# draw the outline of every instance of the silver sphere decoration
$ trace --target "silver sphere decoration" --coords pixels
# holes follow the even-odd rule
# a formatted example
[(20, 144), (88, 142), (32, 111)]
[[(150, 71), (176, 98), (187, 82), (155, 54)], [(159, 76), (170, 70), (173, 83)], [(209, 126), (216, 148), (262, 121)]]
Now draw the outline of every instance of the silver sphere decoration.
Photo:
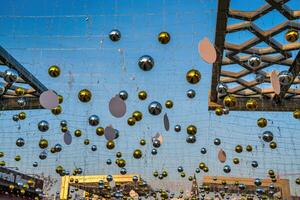
[[(21, 107), (24, 107), (26, 104), (26, 100), (24, 98), (20, 98), (17, 100), (17, 104)], [(0, 96), (1, 94), (1, 87), (0, 89)]]
[(23, 138), (18, 138), (16, 142), (16, 144), (19, 148), (20, 147), (24, 146), (25, 142)]
[(214, 144), (217, 145), (217, 146), (221, 144), (221, 140), (219, 138), (215, 138), (214, 140)]
[(89, 118), (89, 124), (92, 126), (97, 126), (98, 125), (100, 120), (98, 116), (96, 115), (91, 115)]
[(6, 87), (5, 89), (5, 84), (1, 82), (0, 85), (0, 95), (3, 95), (5, 93)]
[(204, 148), (201, 148), (201, 152), (202, 154), (206, 154), (207, 152), (206, 148), (202, 147)]
[(252, 163), (251, 164), (253, 168), (257, 168), (258, 166), (258, 162), (256, 161), (252, 161)]
[(269, 131), (265, 131), (264, 133), (263, 131), (263, 136), (262, 137), (263, 141), (267, 142), (271, 142), (272, 141), (274, 137), (273, 138), (273, 133)]
[(151, 150), (151, 154), (154, 155), (158, 154), (157, 153), (157, 148), (156, 150), (155, 148)]
[(177, 170), (179, 173), (184, 171), (182, 166), (179, 166), (177, 169)]
[(38, 163), (36, 162), (34, 162), (33, 165), (33, 167), (38, 167)]
[(240, 190), (244, 190), (246, 188), (245, 184), (239, 184), (239, 186), (238, 186)]
[(253, 55), (255, 56), (251, 56), (248, 60), (248, 64), (249, 66), (254, 68), (259, 66), (261, 63), (261, 58), (259, 56)]
[(275, 190), (275, 185), (274, 184), (270, 184), (269, 186), (269, 190)]
[(187, 97), (192, 98), (193, 98), (197, 95), (196, 94), (195, 90), (191, 89), (190, 88), (187, 92)]
[(264, 76), (266, 75), (261, 74), (257, 73), (259, 74), (256, 74), (255, 81), (256, 79), (256, 82), (260, 84), (265, 82), (266, 77)]
[(254, 182), (254, 183), (256, 186), (260, 186), (262, 183), (260, 179), (258, 178), (256, 178)]
[(107, 181), (109, 182), (113, 181), (113, 176), (112, 175), (108, 175), (106, 178)]
[(196, 136), (194, 135), (188, 135), (186, 139), (186, 142), (189, 143), (195, 143), (196, 141)]
[(111, 159), (107, 159), (106, 163), (107, 165), (111, 165), (112, 163)]
[(216, 90), (218, 93), (218, 94), (222, 95), (226, 95), (228, 91), (228, 87), (225, 83), (221, 82), (219, 83), (218, 84)]
[(47, 152), (46, 151), (42, 151), (39, 156), (40, 159), (43, 160), (47, 158)]
[(200, 171), (200, 168), (196, 168), (195, 172), (198, 173), (200, 173), (201, 169)]
[(140, 57), (138, 63), (139, 67), (143, 70), (146, 71), (150, 71), (152, 69), (154, 65), (154, 61), (152, 57), (148, 55), (143, 55), (145, 56)]
[(120, 174), (125, 175), (127, 172), (126, 168), (121, 168), (120, 173)]
[(132, 178), (133, 182), (136, 182), (140, 179), (136, 176), (133, 176)]
[(19, 121), (19, 116), (17, 115), (13, 115), (12, 119), (14, 120), (12, 121), (17, 121), (15, 122)]
[(228, 115), (230, 111), (228, 107), (224, 107), (226, 108), (223, 108), (223, 113), (224, 115)]
[(60, 123), (60, 126), (63, 127), (67, 127), (67, 121), (66, 120), (62, 120)]
[(60, 152), (62, 149), (62, 145), (61, 144), (57, 144), (54, 146), (55, 152)]
[(181, 126), (179, 125), (175, 125), (174, 129), (176, 133), (177, 132), (180, 132), (181, 130)]
[(158, 148), (159, 148), (161, 144), (159, 140), (155, 139), (153, 142), (153, 147)]
[(6, 71), (5, 69), (4, 76), (5, 77), (3, 77), (6, 82), (11, 84), (17, 81), (17, 79), (19, 75), (17, 71), (13, 69), (7, 69)]
[(292, 84), (293, 78), (293, 74), (291, 72), (287, 71), (283, 71), (279, 73), (278, 78), (281, 85), (285, 86), (290, 84), (291, 82)]
[(125, 101), (128, 97), (128, 93), (125, 91), (123, 90), (119, 92), (119, 97), (123, 100)]
[(38, 127), (39, 131), (44, 132), (46, 132), (49, 128), (49, 123), (47, 121), (43, 120), (38, 123)]
[(111, 41), (115, 42), (120, 40), (121, 36), (121, 32), (119, 30), (115, 29), (113, 30), (111, 30), (110, 34), (109, 32), (109, 37), (111, 40)]
[(150, 103), (148, 107), (148, 110), (150, 114), (155, 115), (159, 115), (161, 113), (162, 109), (162, 105), (158, 102), (154, 101), (155, 102)]
[(224, 172), (226, 173), (230, 173), (231, 171), (231, 167), (229, 165), (225, 165), (223, 169)]
[(97, 146), (96, 145), (92, 145), (91, 148), (92, 151), (96, 151), (97, 150)]

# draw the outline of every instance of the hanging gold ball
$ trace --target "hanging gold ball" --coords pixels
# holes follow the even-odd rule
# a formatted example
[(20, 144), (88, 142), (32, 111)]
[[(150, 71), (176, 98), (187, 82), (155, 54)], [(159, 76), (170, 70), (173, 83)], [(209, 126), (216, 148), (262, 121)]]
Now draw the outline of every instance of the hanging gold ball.
[(269, 171), (268, 169), (268, 174), (271, 176), (275, 175), (275, 174), (274, 170), (270, 169)]
[(243, 147), (241, 145), (237, 145), (235, 148), (235, 150), (237, 153), (241, 153), (243, 151)]
[(29, 186), (33, 186), (35, 182), (31, 179), (30, 178), (27, 182), (27, 183)]
[(64, 168), (63, 167), (59, 165), (59, 166), (56, 167), (56, 172), (57, 174), (61, 174), (64, 170)]
[(170, 34), (167, 32), (160, 32), (158, 36), (158, 40), (161, 44), (165, 44), (169, 43), (170, 39)]
[(25, 93), (25, 89), (20, 87), (17, 87), (15, 90), (15, 94), (18, 96), (23, 96)]
[(180, 175), (183, 179), (186, 175), (185, 172), (181, 172)]
[(196, 135), (197, 131), (197, 127), (193, 125), (189, 125), (187, 128), (187, 133), (190, 135)]
[(18, 116), (20, 120), (24, 120), (26, 117), (26, 113), (24, 112), (20, 112), (18, 115)]
[(14, 185), (10, 184), (9, 187), (10, 190), (12, 190), (16, 187)]
[(77, 137), (80, 137), (82, 135), (82, 131), (78, 129), (74, 131), (74, 135)]
[(238, 158), (234, 158), (233, 161), (234, 164), (239, 164), (239, 159)]
[(218, 117), (219, 116), (223, 115), (223, 109), (220, 107), (219, 107), (215, 109), (215, 113)]
[(147, 98), (147, 94), (146, 91), (140, 91), (138, 94), (138, 98), (141, 100), (145, 100)]
[(5, 166), (6, 165), (5, 161), (0, 161), (0, 166)]
[(45, 139), (41, 139), (39, 142), (39, 147), (42, 149), (44, 149), (48, 147), (48, 141)]
[(92, 97), (92, 93), (87, 89), (85, 89), (81, 90), (78, 94), (78, 97), (81, 102), (88, 102), (90, 101)]
[(267, 126), (267, 120), (264, 118), (259, 118), (257, 121), (257, 125), (261, 128), (263, 128)]
[(122, 168), (126, 166), (126, 161), (123, 159), (117, 159), (117, 163), (118, 167)]
[(131, 117), (129, 117), (127, 121), (127, 122), (129, 126), (133, 126), (134, 125), (136, 121), (135, 118)]
[(169, 100), (168, 99), (165, 103), (166, 108), (170, 108), (169, 109), (173, 107), (173, 101)]
[(297, 30), (290, 30), (285, 34), (285, 38), (287, 41), (293, 43), (291, 42), (296, 42), (299, 38), (299, 34)]
[(136, 121), (140, 121), (141, 120), (143, 115), (142, 114), (140, 111), (136, 111), (134, 112), (133, 112), (132, 116)]
[(85, 139), (84, 141), (84, 145), (89, 145), (90, 142), (89, 139)]
[(186, 79), (189, 83), (194, 84), (198, 83), (199, 82), (201, 78), (201, 74), (198, 70), (194, 69), (192, 69), (188, 71), (186, 75)]
[(116, 155), (117, 158), (121, 158), (122, 157), (122, 153), (121, 152), (117, 152)]
[(50, 151), (52, 154), (56, 153), (55, 147), (51, 147)]
[(48, 73), (51, 77), (55, 78), (59, 76), (61, 71), (60, 72), (60, 68), (56, 65), (53, 65), (48, 68)]
[(59, 104), (63, 103), (63, 96), (62, 95), (58, 95)]
[(203, 169), (203, 170), (205, 173), (209, 172), (209, 169), (206, 165)]
[(62, 112), (62, 108), (59, 104), (58, 106), (52, 109), (51, 110), (52, 114), (57, 115), (58, 115)]
[(253, 99), (249, 99), (246, 103), (246, 108), (249, 110), (256, 110), (258, 106), (257, 103), (257, 101)]
[(145, 139), (141, 139), (140, 141), (140, 145), (142, 145), (142, 146), (146, 145), (146, 140)]
[(15, 161), (20, 161), (21, 160), (21, 156), (19, 155), (18, 154), (15, 158)]
[(115, 146), (115, 145), (114, 141), (107, 141), (106, 147), (108, 148), (106, 149), (112, 150)]
[(228, 95), (224, 98), (223, 103), (225, 107), (234, 107), (235, 106), (237, 102), (235, 97), (232, 95)]
[(276, 149), (277, 147), (277, 143), (273, 141), (269, 144), (269, 145), (271, 149)]
[(298, 109), (296, 109), (293, 113), (293, 117), (296, 119), (300, 119), (300, 110)]
[(276, 178), (272, 178), (271, 180), (273, 183), (277, 182), (277, 179)]
[(251, 145), (247, 145), (246, 147), (246, 151), (251, 152), (253, 148), (252, 147)]
[(205, 163), (201, 162), (200, 164), (199, 162), (199, 167), (200, 169), (204, 169), (205, 165), (206, 167)]
[(102, 127), (97, 127), (96, 130), (96, 134), (99, 136), (103, 136), (104, 134), (104, 128)]
[(61, 131), (64, 133), (66, 133), (68, 131), (68, 127), (66, 125), (65, 127), (61, 127)]
[(142, 151), (140, 149), (136, 149), (135, 151), (134, 149), (133, 156), (135, 159), (140, 159), (142, 156)]

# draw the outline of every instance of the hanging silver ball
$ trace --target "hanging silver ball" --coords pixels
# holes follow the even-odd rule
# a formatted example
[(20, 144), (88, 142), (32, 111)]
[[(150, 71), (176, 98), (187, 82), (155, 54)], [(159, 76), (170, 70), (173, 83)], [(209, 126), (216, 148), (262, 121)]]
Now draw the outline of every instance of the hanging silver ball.
[(127, 172), (126, 168), (121, 168), (120, 173), (120, 174), (125, 175)]
[(97, 146), (96, 145), (92, 145), (91, 148), (92, 151), (96, 151), (97, 150)]
[(60, 152), (62, 149), (62, 145), (61, 144), (57, 144), (54, 146), (55, 152)]
[(156, 150), (155, 148), (151, 150), (151, 154), (154, 155), (158, 154), (157, 153), (157, 148)]
[(183, 172), (183, 167), (181, 166), (180, 165), (177, 169), (177, 170), (179, 173)]
[[(21, 99), (20, 97), (17, 101), (17, 103), (20, 107), (24, 107), (26, 104), (26, 100), (25, 99), (21, 97)], [(1, 87), (0, 89), (0, 93), (1, 93)], [(0, 94), (0, 95), (1, 95), (2, 94)]]
[(195, 90), (191, 89), (190, 88), (187, 92), (187, 97), (192, 98), (193, 98), (197, 95), (196, 94)]
[(281, 85), (285, 86), (290, 84), (291, 82), (292, 84), (293, 78), (293, 74), (291, 72), (287, 71), (283, 71), (279, 73), (278, 78)]
[(206, 148), (202, 147), (204, 148), (201, 148), (201, 152), (202, 154), (206, 154), (207, 152)]
[(109, 39), (110, 37), (111, 41), (115, 42), (120, 40), (121, 36), (121, 32), (119, 30), (115, 29), (113, 29), (109, 34)]
[(200, 168), (196, 168), (195, 172), (198, 173), (200, 173), (201, 169), (200, 171)]
[(3, 95), (5, 92), (5, 88), (6, 90), (5, 85), (5, 84), (1, 82), (0, 85), (0, 95)]
[(148, 107), (148, 110), (150, 114), (155, 115), (159, 115), (161, 113), (162, 109), (162, 105), (158, 102), (154, 101), (155, 102), (150, 103)]
[(258, 178), (256, 178), (254, 182), (254, 183), (256, 186), (260, 186), (262, 183), (260, 179)]
[(240, 190), (244, 190), (246, 188), (245, 184), (239, 184), (239, 186), (238, 186)]
[(153, 147), (158, 148), (159, 148), (161, 144), (159, 140), (155, 139), (153, 142)]
[(227, 84), (223, 83), (224, 82), (219, 82), (217, 86), (216, 90), (218, 93), (218, 94), (222, 95), (226, 95), (228, 91), (228, 87)]
[(265, 75), (258, 73), (257, 75), (256, 73), (255, 81), (260, 84), (265, 82), (266, 78)]
[(251, 56), (248, 60), (248, 64), (249, 66), (254, 68), (259, 66), (261, 63), (261, 58), (259, 56), (255, 55), (253, 56)]
[(214, 144), (217, 145), (217, 146), (221, 144), (221, 140), (219, 138), (215, 138), (214, 140)]
[(89, 124), (92, 126), (97, 126), (98, 125), (100, 120), (98, 116), (96, 115), (91, 115), (89, 118)]
[(44, 132), (46, 132), (49, 128), (49, 123), (47, 121), (43, 120), (38, 123), (38, 127), (39, 131)]
[(107, 159), (106, 163), (107, 165), (111, 165), (112, 163), (111, 159)]
[(148, 55), (143, 55), (145, 56), (140, 57), (138, 63), (139, 67), (143, 70), (146, 71), (150, 71), (152, 69), (154, 65), (154, 61), (152, 57)]
[(133, 176), (132, 178), (133, 182), (136, 182), (140, 179), (136, 176)]
[(175, 125), (174, 129), (176, 133), (177, 132), (180, 132), (181, 130), (181, 126), (179, 125)]
[(16, 142), (16, 144), (19, 148), (20, 147), (24, 146), (25, 142), (23, 138), (18, 138)]
[(262, 137), (263, 141), (267, 142), (271, 142), (272, 141), (274, 137), (272, 132), (268, 131), (264, 131), (266, 132), (263, 132), (263, 136)]
[(275, 185), (274, 184), (270, 184), (269, 186), (269, 190), (275, 190)]
[(226, 108), (223, 108), (223, 113), (224, 115), (228, 115), (230, 111), (228, 107), (224, 107)]
[(231, 171), (231, 167), (229, 165), (225, 165), (223, 169), (224, 172), (226, 173), (230, 173)]
[(12, 121), (17, 121), (15, 122), (19, 121), (19, 116), (17, 115), (13, 115), (12, 119), (14, 120)]
[(251, 164), (253, 168), (257, 168), (258, 166), (258, 162), (256, 161), (252, 161), (252, 163)]
[(107, 181), (109, 182), (113, 181), (113, 176), (112, 175), (108, 175), (106, 178)]
[(194, 135), (188, 135), (186, 139), (186, 142), (189, 143), (195, 143), (196, 141), (196, 136)]
[(62, 120), (60, 123), (60, 126), (63, 127), (67, 127), (67, 121), (66, 120)]
[(19, 75), (17, 71), (13, 69), (7, 69), (6, 71), (5, 69), (4, 76), (5, 77), (3, 77), (6, 82), (11, 84), (17, 81), (17, 79)]
[(40, 159), (43, 160), (47, 158), (47, 152), (46, 151), (42, 151), (39, 156)]
[(36, 162), (34, 162), (33, 165), (33, 167), (38, 167), (38, 163)]
[(119, 92), (119, 97), (123, 100), (125, 101), (128, 97), (128, 93), (125, 91), (123, 90)]

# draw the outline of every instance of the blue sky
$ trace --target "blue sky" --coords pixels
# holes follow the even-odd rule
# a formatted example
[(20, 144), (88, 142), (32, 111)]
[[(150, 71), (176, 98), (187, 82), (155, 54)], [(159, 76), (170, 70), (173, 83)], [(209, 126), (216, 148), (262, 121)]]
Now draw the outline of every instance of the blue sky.
[[(165, 170), (169, 171), (169, 177), (162, 181), (156, 181), (155, 184), (164, 187), (167, 181), (182, 180), (176, 170), (178, 166), (183, 166), (187, 175), (192, 175), (199, 162), (206, 162), (211, 171), (206, 175), (225, 175), (222, 169), (224, 165), (217, 161), (217, 154), (220, 148), (226, 151), (228, 159), (226, 163), (232, 166), (231, 176), (258, 177), (266, 177), (267, 169), (272, 168), (280, 174), (294, 174), (300, 171), (299, 121), (293, 119), (291, 113), (243, 112), (231, 112), (229, 116), (216, 117), (213, 112), (207, 111), (208, 90), (210, 90), (211, 66), (200, 59), (197, 50), (198, 42), (204, 37), (209, 37), (213, 42), (214, 38), (217, 0), (171, 0), (77, 1), (73, 0), (61, 1), (36, 0), (24, 1), (2, 1), (0, 12), (0, 44), (5, 48), (49, 88), (53, 89), (64, 96), (62, 115), (54, 116), (47, 110), (39, 110), (27, 111), (28, 119), (16, 123), (11, 120), (12, 115), (19, 111), (0, 112), (0, 127), (1, 137), (0, 150), (6, 153), (4, 160), (11, 166), (18, 166), (22, 172), (53, 174), (57, 165), (62, 165), (69, 170), (79, 167), (83, 168), (86, 174), (119, 174), (119, 168), (105, 165), (107, 158), (113, 159), (116, 152), (121, 151), (126, 162), (128, 173), (139, 173), (149, 181), (153, 181), (152, 172)], [(120, 136), (116, 143), (116, 148), (110, 151), (105, 148), (105, 138), (95, 135), (94, 127), (88, 126), (88, 117), (96, 113), (100, 118), (100, 125), (105, 127), (111, 124), (120, 131)], [(108, 110), (108, 101), (121, 90), (126, 90), (129, 95), (126, 116), (118, 120), (111, 116)], [(41, 151), (37, 145), (40, 138), (47, 138), (52, 146), (59, 143), (63, 145), (63, 151), (58, 154), (48, 154), (47, 160), (42, 161), (37, 158)], [(68, 146), (63, 144), (63, 138), (59, 126), (60, 120), (67, 120), (72, 134), (75, 129), (80, 129), (84, 132), (82, 138), (73, 138), (73, 143)], [(146, 109), (151, 101), (158, 101), (163, 104), (168, 99), (174, 100), (174, 108), (169, 110), (164, 107), (161, 116), (151, 116)], [(272, 131), (278, 144), (278, 149), (272, 151), (258, 138), (264, 130)], [(154, 68), (147, 72), (140, 70), (137, 64), (138, 58), (143, 55), (151, 55), (155, 62)], [(152, 157), (150, 139), (158, 132), (163, 133), (164, 143), (158, 150), (158, 155)], [(202, 75), (201, 81), (196, 85), (189, 85), (185, 79), (186, 72), (192, 68), (198, 69)], [(196, 144), (188, 144), (184, 141), (187, 135), (185, 129), (190, 123), (198, 127), (197, 140)], [(127, 125), (127, 119), (134, 110), (140, 110), (144, 115), (143, 120), (132, 127)], [(78, 91), (85, 88), (90, 89), (93, 94), (92, 101), (86, 104), (80, 102), (77, 98)], [(232, 151), (237, 144), (245, 145), (250, 144), (255, 147), (254, 152), (237, 155)], [(171, 43), (162, 46), (156, 38), (160, 31), (168, 31), (171, 36)], [(48, 67), (54, 64), (60, 66), (62, 73), (60, 77), (54, 79), (47, 75)], [(122, 37), (119, 42), (114, 43), (109, 40), (108, 33), (115, 28), (121, 31)], [(39, 120), (47, 120), (50, 124), (50, 131), (41, 134), (36, 127)], [(256, 119), (263, 116), (269, 119), (269, 126), (263, 130), (256, 127)], [(172, 130), (166, 132), (163, 126), (163, 113), (168, 113)], [(132, 159), (132, 151), (138, 147), (145, 153), (141, 160)], [(148, 97), (146, 101), (139, 101), (136, 94), (141, 90), (147, 91)], [(23, 137), (26, 143), (24, 147), (17, 148), (14, 141), (19, 137)], [(192, 88), (198, 93), (194, 99), (188, 99), (185, 92)], [(240, 166), (233, 166), (231, 159), (236, 156), (242, 160)], [(275, 20), (266, 20), (262, 22), (267, 28), (277, 24)], [(222, 145), (217, 147), (212, 144), (215, 137), (222, 139)], [(181, 133), (174, 133), (173, 128), (177, 123), (183, 127)], [(252, 4), (246, 5), (255, 8), (264, 1), (254, 0)], [(17, 163), (12, 159), (18, 154), (22, 155), (23, 160)], [(257, 160), (260, 166), (256, 169), (251, 168), (252, 160)], [(141, 138), (147, 139), (147, 145), (142, 147), (138, 143)], [(84, 146), (82, 141), (88, 137), (92, 145)], [(199, 150), (205, 146), (209, 153), (203, 156)], [(292, 185), (292, 191), (299, 194), (299, 186)], [(90, 148), (94, 143), (99, 149), (93, 153)], [(234, 0), (237, 8), (246, 2)], [(40, 162), (38, 168), (31, 167), (34, 161)], [(239, 36), (233, 41), (237, 43), (244, 36)], [(270, 15), (282, 19), (274, 13)], [(205, 174), (201, 172), (199, 179)]]

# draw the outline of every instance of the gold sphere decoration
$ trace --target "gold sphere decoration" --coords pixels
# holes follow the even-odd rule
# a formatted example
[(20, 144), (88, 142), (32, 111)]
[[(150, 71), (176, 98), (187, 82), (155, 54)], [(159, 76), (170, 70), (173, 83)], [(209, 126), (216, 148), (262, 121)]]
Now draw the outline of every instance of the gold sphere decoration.
[(77, 137), (80, 137), (82, 135), (82, 131), (79, 129), (78, 129), (74, 131), (74, 135)]
[(273, 141), (271, 143), (270, 141), (269, 147), (272, 149), (276, 149), (277, 147), (277, 143)]
[(14, 185), (10, 184), (9, 187), (10, 190), (12, 190), (16, 187)]
[(222, 114), (224, 113), (222, 108), (220, 107), (219, 107), (215, 109), (215, 114), (218, 116), (224, 115)]
[(145, 100), (147, 97), (147, 92), (145, 91), (140, 91), (138, 94), (138, 98), (141, 100)]
[(298, 109), (296, 109), (293, 113), (293, 117), (296, 119), (300, 119), (300, 110)]
[(115, 145), (114, 141), (107, 141), (106, 145), (107, 149), (112, 150), (115, 146)]
[(200, 169), (204, 169), (205, 165), (206, 167), (205, 163), (201, 162), (200, 164), (199, 162), (199, 167)]
[(146, 145), (146, 140), (145, 139), (141, 139), (140, 141), (140, 145), (142, 145), (142, 146)]
[(62, 95), (58, 95), (59, 104), (63, 103), (63, 99), (64, 100)]
[(0, 166), (5, 166), (6, 165), (5, 161), (0, 161)]
[(61, 174), (64, 170), (64, 168), (63, 167), (59, 165), (59, 166), (56, 167), (56, 172), (57, 174)]
[(122, 153), (121, 152), (117, 152), (116, 155), (117, 158), (121, 158), (122, 157)]
[(201, 73), (197, 70), (196, 69), (192, 69), (188, 71), (186, 75), (186, 80), (191, 84), (196, 84), (200, 81), (201, 77)]
[(122, 168), (126, 166), (126, 161), (123, 159), (117, 159), (117, 163), (118, 167)]
[(285, 37), (285, 38), (287, 41), (292, 43), (295, 42), (299, 39), (299, 34), (297, 30), (290, 30), (286, 32)]
[(246, 108), (249, 110), (256, 110), (258, 106), (257, 101), (253, 99), (249, 99), (246, 103)]
[(225, 107), (234, 107), (235, 106), (237, 102), (235, 97), (232, 95), (228, 95), (223, 99), (223, 103)]
[(61, 131), (64, 133), (66, 133), (68, 131), (68, 127), (66, 125), (65, 127), (61, 127)]
[(62, 110), (62, 108), (59, 104), (58, 106), (52, 109), (51, 110), (52, 114), (57, 115), (61, 114)]
[(134, 149), (133, 156), (135, 159), (140, 159), (142, 156), (142, 151), (140, 149), (136, 149), (135, 151)]
[(275, 175), (275, 174), (274, 170), (270, 169), (269, 171), (268, 169), (268, 174), (271, 176)]
[(234, 164), (239, 164), (239, 162), (240, 162), (238, 158), (234, 158), (233, 161)]
[(241, 145), (237, 145), (235, 148), (235, 150), (237, 153), (241, 153), (243, 151), (243, 147)]
[(130, 117), (129, 117), (127, 121), (128, 125), (131, 126), (135, 125), (136, 120), (134, 119), (136, 118)]
[(24, 120), (26, 117), (26, 113), (24, 112), (20, 112), (18, 115), (18, 116), (20, 120)]
[(206, 165), (203, 169), (203, 170), (205, 173), (209, 172), (209, 169)]
[(173, 101), (171, 100), (167, 100), (165, 103), (166, 108), (170, 108), (169, 109), (173, 107)]
[(25, 89), (20, 87), (17, 87), (15, 90), (15, 94), (18, 96), (23, 96), (25, 93)]
[(189, 125), (187, 128), (187, 133), (190, 135), (196, 135), (197, 131), (197, 127), (194, 125)]
[(18, 156), (15, 156), (15, 161), (20, 161), (21, 160), (21, 156), (20, 155), (16, 155)]
[(90, 143), (89, 139), (85, 139), (84, 141), (84, 145), (89, 145)]
[(158, 40), (161, 44), (165, 44), (169, 43), (169, 42), (171, 38), (169, 33), (167, 32), (160, 32), (158, 36)]
[(79, 90), (78, 97), (81, 102), (88, 102), (90, 101), (92, 97), (92, 93), (87, 89), (84, 89), (80, 91)]
[(39, 147), (42, 149), (44, 149), (48, 147), (48, 141), (45, 139), (41, 139), (39, 142)]
[(251, 145), (247, 145), (246, 148), (247, 153), (248, 152), (252, 152), (253, 148)]
[(30, 178), (27, 182), (27, 183), (29, 186), (33, 186), (34, 185), (34, 181), (31, 179)]
[(51, 147), (50, 151), (52, 154), (56, 153), (55, 147)]
[(267, 126), (267, 120), (264, 118), (259, 118), (257, 121), (257, 125), (261, 128), (263, 128)]
[(59, 76), (61, 72), (60, 68), (56, 65), (53, 65), (48, 68), (48, 73), (51, 77), (55, 78)]
[(102, 127), (97, 127), (96, 130), (96, 134), (99, 136), (103, 136), (104, 134), (104, 128)]
[(140, 111), (135, 111), (134, 113), (133, 111), (132, 117), (137, 121), (143, 120), (142, 119), (143, 115), (142, 114)]

